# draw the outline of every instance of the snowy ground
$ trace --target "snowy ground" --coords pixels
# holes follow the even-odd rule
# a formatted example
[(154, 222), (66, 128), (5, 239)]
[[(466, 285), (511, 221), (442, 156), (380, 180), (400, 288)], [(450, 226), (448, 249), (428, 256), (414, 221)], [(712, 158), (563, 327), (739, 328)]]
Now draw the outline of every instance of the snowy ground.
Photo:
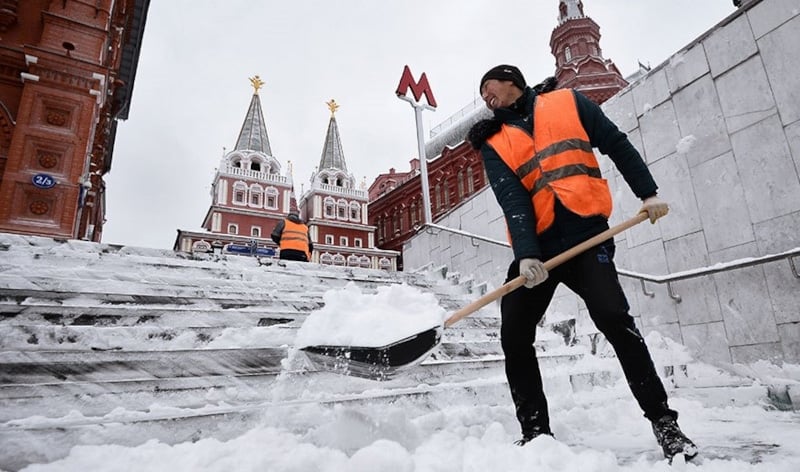
[[(331, 383), (357, 381), (333, 376), (311, 382), (289, 378), (267, 395), (257, 425), (242, 435), (225, 441), (210, 439), (171, 445), (144, 437), (136, 448), (113, 445), (77, 446), (63, 459), (47, 464), (28, 466), (25, 471), (238, 471), (507, 471), (654, 471), (673, 470), (661, 456), (649, 428), (624, 384), (550, 398), (555, 440), (544, 436), (521, 448), (511, 444), (519, 436), (507, 392), (500, 386), (405, 397), (389, 402), (365, 401), (327, 405), (312, 402)], [(680, 411), (683, 430), (697, 442), (702, 454), (697, 462), (686, 465), (684, 470), (738, 472), (742, 471), (797, 472), (800, 468), (800, 416), (794, 412), (777, 411), (764, 406), (757, 398), (740, 395), (733, 404), (730, 391), (720, 390), (703, 396), (688, 391), (673, 400), (671, 405)], [(373, 393), (380, 396), (380, 383)]]
[[(142, 413), (119, 408), (101, 418), (83, 417), (78, 411), (58, 419), (45, 415), (16, 420), (2, 427), (64, 427), (65, 432), (81, 423), (94, 425), (83, 429), (85, 445), (74, 447), (67, 457), (45, 464), (32, 464), (23, 471), (261, 471), (280, 472), (325, 471), (451, 472), (462, 471), (656, 471), (677, 470), (739, 472), (743, 471), (796, 472), (800, 469), (800, 413), (777, 410), (768, 403), (763, 383), (733, 387), (671, 389), (672, 407), (680, 411), (683, 430), (698, 444), (701, 454), (694, 463), (669, 465), (662, 457), (648, 425), (622, 380), (609, 387), (574, 392), (549, 386), (548, 390), (555, 438), (542, 437), (521, 448), (512, 444), (518, 437), (518, 428), (503, 376), (486, 377), (452, 388), (448, 385), (406, 387), (398, 397), (396, 381), (378, 382), (330, 374), (313, 376), (282, 374), (263, 396), (263, 402), (248, 405), (247, 431), (179, 443), (152, 438), (146, 426), (131, 429), (131, 420)], [(690, 361), (680, 346), (651, 334), (648, 339), (658, 364), (684, 360), (709, 385), (730, 385), (737, 374)], [(767, 381), (798, 376), (798, 366), (775, 367), (765, 362), (749, 366), (738, 366), (738, 370)], [(590, 356), (563, 370), (595, 370), (615, 360)], [(243, 407), (226, 405), (209, 396), (205, 411), (241, 411)], [(177, 413), (154, 404), (143, 418)], [(128, 428), (115, 432), (115, 422), (124, 420)], [(240, 421), (234, 413), (219, 421)], [(336, 392), (363, 391), (354, 397)]]
[[(22, 444), (46, 452), (55, 445), (37, 439), (36, 431), (55, 431), (46, 441), (79, 440), (66, 456), (53, 452), (48, 463), (30, 464), (24, 471), (220, 471), (298, 472), (315, 471), (451, 472), (462, 471), (598, 471), (658, 471), (675, 470), (740, 472), (745, 471), (800, 472), (800, 413), (775, 409), (767, 400), (767, 385), (774, 383), (800, 385), (800, 366), (760, 364), (719, 369), (693, 362), (681, 347), (652, 334), (647, 340), (660, 366), (687, 365), (691, 388), (672, 388), (672, 407), (679, 411), (681, 427), (697, 444), (702, 454), (695, 463), (670, 465), (663, 459), (648, 425), (623, 381), (604, 387), (562, 388), (557, 381), (573, 371), (606, 371), (614, 359), (592, 356), (545, 372), (555, 439), (543, 436), (521, 448), (511, 444), (520, 436), (507, 388), (498, 369), (459, 385), (409, 385), (398, 380), (378, 382), (329, 374), (313, 375), (283, 374), (261, 392), (240, 392), (247, 402), (236, 405), (225, 403), (238, 396), (236, 391), (210, 392), (192, 410), (176, 411), (155, 402), (146, 409), (128, 403), (97, 418), (79, 408), (65, 415), (52, 405), (45, 405), (37, 415), (22, 414), (0, 425), (4, 440), (0, 447), (7, 452)], [(192, 412), (231, 412), (227, 415), (206, 417), (221, 434), (211, 434), (208, 428), (194, 440), (181, 442), (163, 419)], [(381, 312), (366, 305), (361, 293), (349, 287), (326, 296), (325, 315), (329, 321), (338, 315)], [(444, 316), (437, 304), (397, 286), (389, 297), (396, 308), (421, 303), (413, 310), (424, 315), (410, 327), (413, 332)], [(238, 346), (284, 344), (286, 338), (264, 340), (243, 328), (218, 342)], [(22, 259), (18, 275), (6, 273), (7, 277), (52, 276), (53, 265)], [(320, 323), (315, 330), (311, 322), (300, 329), (307, 341), (317, 342), (336, 329), (328, 323)], [(115, 279), (134, 275), (122, 272), (94, 282), (97, 290), (108, 290)], [(147, 423), (160, 415), (168, 434), (155, 435)], [(348, 342), (363, 342), (375, 336), (371, 328), (358, 333)], [(221, 281), (209, 278), (201, 289), (215, 289)], [(129, 338), (123, 350), (136, 350), (136, 338)], [(386, 305), (379, 292), (377, 302), (384, 307), (381, 325), (385, 325)], [(262, 269), (243, 267), (237, 273), (247, 274)], [(145, 281), (158, 275), (154, 274), (135, 274)], [(76, 275), (86, 276), (88, 269), (78, 267)], [(346, 326), (347, 319), (336, 319), (336, 326)], [(753, 385), (742, 385), (743, 378), (750, 378)], [(362, 319), (357, 324), (364, 328), (368, 323)], [(340, 392), (360, 392), (349, 397)], [(405, 389), (397, 396), (399, 384)]]

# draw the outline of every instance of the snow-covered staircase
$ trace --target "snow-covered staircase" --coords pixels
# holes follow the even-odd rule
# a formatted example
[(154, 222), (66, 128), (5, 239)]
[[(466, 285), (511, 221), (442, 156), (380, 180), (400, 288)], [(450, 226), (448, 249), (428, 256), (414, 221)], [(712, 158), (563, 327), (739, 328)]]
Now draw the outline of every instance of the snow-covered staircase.
[[(232, 435), (265, 410), (309, 402), (387, 401), (408, 395), (444, 398), (491, 390), (503, 405), (509, 401), (504, 377), (497, 308), (493, 303), (444, 331), (443, 342), (425, 362), (386, 383), (350, 378), (316, 370), (292, 357), (292, 340), (308, 314), (322, 306), (324, 292), (353, 283), (366, 293), (386, 284), (406, 284), (434, 294), (442, 307), (450, 313), (485, 293), (486, 287), (437, 267), (409, 274), (236, 256), (190, 255), (169, 251), (4, 234), (0, 234), (0, 442), (18, 446), (0, 455), (0, 468), (12, 470), (24, 462), (25, 438), (34, 442), (62, 435), (62, 449), (77, 443), (93, 428), (114, 426), (122, 439), (127, 429), (146, 423), (175, 442), (228, 430)], [(597, 359), (597, 340), (575, 335), (575, 319), (563, 319), (541, 327), (536, 343), (549, 392), (580, 391), (619, 382), (622, 374), (614, 358)], [(673, 387), (693, 387), (694, 372), (679, 362), (663, 367)]]

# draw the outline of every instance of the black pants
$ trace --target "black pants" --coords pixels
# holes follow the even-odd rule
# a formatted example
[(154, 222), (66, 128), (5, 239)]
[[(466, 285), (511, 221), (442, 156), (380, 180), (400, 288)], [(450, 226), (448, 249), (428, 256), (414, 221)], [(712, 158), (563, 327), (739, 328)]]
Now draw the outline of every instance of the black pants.
[(304, 262), (308, 262), (308, 259), (306, 253), (298, 250), (290, 249), (281, 249), (279, 255), (279, 259), (286, 260), (300, 261)]
[[(614, 348), (628, 383), (645, 416), (652, 421), (667, 415), (677, 418), (677, 412), (668, 408), (665, 389), (656, 372), (650, 353), (629, 312), (629, 306), (618, 280), (617, 272), (613, 263), (614, 243), (610, 241), (600, 246), (590, 249), (551, 271), (547, 280), (531, 289), (522, 287), (504, 296), (501, 302), (501, 338), (506, 364), (506, 373), (523, 435), (551, 433), (547, 403), (543, 390), (541, 375), (534, 347), (536, 326), (543, 317), (558, 284), (563, 283), (584, 300), (592, 321)], [(508, 271), (508, 281), (519, 275), (518, 262), (513, 262)]]

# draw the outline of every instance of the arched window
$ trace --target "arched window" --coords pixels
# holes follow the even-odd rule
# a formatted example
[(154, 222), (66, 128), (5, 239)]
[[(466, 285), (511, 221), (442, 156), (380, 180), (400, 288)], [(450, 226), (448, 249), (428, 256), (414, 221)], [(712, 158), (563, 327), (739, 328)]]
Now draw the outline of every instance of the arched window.
[(348, 218), (348, 204), (346, 200), (342, 199), (338, 201), (338, 205), (337, 219), (343, 220), (347, 220)]
[(232, 167), (237, 168), (241, 168), (242, 166), (240, 158), (236, 158), (232, 160), (231, 159), (231, 163)]
[(565, 54), (565, 58), (566, 62), (569, 62), (571, 59), (572, 58), (571, 49), (568, 45), (564, 50)]
[(262, 205), (263, 190), (261, 186), (257, 184), (252, 184), (250, 188), (250, 194), (249, 205), (251, 206), (260, 208)]
[(230, 223), (232, 224), (228, 224), (228, 234), (235, 235), (239, 234), (238, 233), (238, 225), (234, 224)]
[(252, 160), (250, 164), (250, 170), (256, 171), (259, 172), (262, 170), (262, 163), (258, 160)]
[(473, 193), (475, 189), (474, 182), (474, 177), (472, 167), (468, 167), (467, 170), (467, 190), (468, 194), (472, 194)]
[(337, 254), (333, 256), (333, 265), (338, 266), (344, 266), (345, 264), (345, 258), (342, 254)]
[(360, 215), (361, 205), (357, 202), (351, 202), (350, 205), (350, 220), (352, 221), (356, 221), (356, 222), (360, 220)]
[(261, 235), (261, 228), (256, 226), (252, 226), (254, 227), (251, 227), (251, 236), (256, 237), (260, 237)]
[(360, 262), (359, 258), (358, 256), (353, 254), (353, 255), (348, 256), (347, 261), (347, 265), (350, 266), (359, 266)]
[(331, 254), (326, 252), (320, 256), (320, 263), (323, 264), (331, 265), (333, 262), (333, 258)]
[(457, 175), (457, 180), (458, 196), (461, 200), (464, 196), (464, 174), (463, 170), (459, 170), (458, 174)]
[(361, 267), (367, 268), (371, 267), (371, 262), (370, 258), (365, 255), (362, 255), (360, 259), (360, 263)]
[(379, 261), (379, 268), (386, 270), (389, 270), (391, 267), (391, 262), (388, 258), (384, 257), (382, 257)]
[(435, 199), (436, 205), (436, 209), (438, 210), (442, 205), (442, 201), (441, 184), (437, 183), (434, 188), (434, 192), (436, 200)]
[(336, 218), (335, 205), (336, 205), (335, 200), (331, 197), (326, 197), (324, 201), (324, 213), (325, 218)]
[(234, 183), (233, 190), (233, 203), (236, 204), (245, 205), (246, 203), (247, 185), (243, 182), (239, 181), (239, 182)]
[(273, 187), (268, 187), (265, 191), (265, 208), (272, 210), (277, 210), (278, 206), (278, 195), (279, 193), (277, 189)]

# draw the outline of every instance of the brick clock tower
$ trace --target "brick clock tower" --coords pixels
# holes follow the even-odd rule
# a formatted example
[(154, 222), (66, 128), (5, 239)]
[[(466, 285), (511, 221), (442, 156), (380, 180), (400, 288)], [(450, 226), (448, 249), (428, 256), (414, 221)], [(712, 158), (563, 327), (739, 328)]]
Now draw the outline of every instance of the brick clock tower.
[(127, 117), (149, 0), (2, 0), (0, 4), (0, 231), (46, 236), (100, 241), (105, 217), (105, 185), (102, 176), (110, 170), (117, 122)]
[(597, 104), (601, 104), (628, 85), (612, 61), (604, 58), (599, 44), (600, 38), (599, 26), (590, 18), (584, 14), (583, 4), (582, 0), (560, 0), (559, 6), (558, 26), (553, 30), (550, 41), (551, 51), (556, 60), (556, 76), (559, 88), (575, 88)]

